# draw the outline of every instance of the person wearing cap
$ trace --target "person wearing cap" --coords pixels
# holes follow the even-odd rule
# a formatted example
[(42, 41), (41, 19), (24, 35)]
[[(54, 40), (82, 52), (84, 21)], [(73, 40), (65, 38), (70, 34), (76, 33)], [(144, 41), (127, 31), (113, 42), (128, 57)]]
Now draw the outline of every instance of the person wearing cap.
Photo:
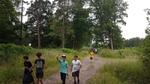
[(59, 55), (56, 56), (58, 57), (56, 57), (60, 64), (60, 71), (59, 69), (61, 78), (62, 81), (62, 84), (65, 84), (66, 79), (66, 75), (68, 75), (67, 71), (68, 67), (68, 62), (66, 60), (66, 55), (62, 55), (62, 59), (59, 59)]

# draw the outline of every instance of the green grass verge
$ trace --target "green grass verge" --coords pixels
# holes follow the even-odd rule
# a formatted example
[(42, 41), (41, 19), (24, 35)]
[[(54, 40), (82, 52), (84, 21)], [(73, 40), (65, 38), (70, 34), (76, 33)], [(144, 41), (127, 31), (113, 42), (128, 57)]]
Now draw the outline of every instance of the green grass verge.
[[(45, 78), (55, 73), (55, 72), (59, 72), (59, 64), (57, 60), (56, 59), (56, 55), (59, 54), (61, 55), (64, 54), (67, 56), (67, 60), (69, 63), (70, 66), (72, 60), (73, 60), (74, 55), (78, 55), (81, 60), (88, 54), (88, 51), (80, 51), (79, 49), (79, 51), (68, 49), (33, 49), (31, 53), (29, 55), (29, 62), (30, 60), (33, 64), (34, 62), (37, 57), (36, 58), (36, 54), (38, 51), (42, 52), (43, 55), (41, 56), (45, 59), (46, 63), (46, 69), (44, 71), (45, 75), (44, 78)], [(23, 55), (18, 55), (20, 56), (16, 56), (16, 58), (9, 61), (10, 62), (5, 62), (4, 60), (3, 65), (0, 66), (0, 84), (20, 84), (22, 83), (22, 79), (21, 77), (23, 73), (23, 69), (22, 71), (23, 65), (23, 58), (22, 60)], [(34, 79), (35, 77), (35, 67), (33, 73)]]

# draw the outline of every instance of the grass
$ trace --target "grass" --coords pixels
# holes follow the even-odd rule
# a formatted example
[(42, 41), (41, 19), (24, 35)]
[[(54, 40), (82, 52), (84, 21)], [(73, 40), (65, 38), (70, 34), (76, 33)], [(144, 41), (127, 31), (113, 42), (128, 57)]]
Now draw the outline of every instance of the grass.
[[(41, 56), (45, 59), (46, 65), (46, 67), (44, 71), (45, 74), (44, 77), (45, 78), (57, 72), (59, 72), (59, 63), (56, 59), (56, 55), (58, 54), (63, 55), (64, 53), (67, 57), (67, 60), (69, 63), (70, 66), (72, 60), (73, 60), (74, 55), (78, 55), (79, 57), (79, 59), (83, 59), (88, 53), (88, 51), (79, 51), (67, 49), (34, 49), (32, 53), (29, 56), (29, 61), (33, 62), (31, 63), (33, 64), (36, 58), (36, 54), (38, 51), (42, 52), (43, 55)], [(24, 56), (17, 56), (17, 58), (12, 60), (11, 62), (7, 63), (6, 63), (2, 66), (0, 66), (0, 84), (19, 84), (23, 83), (20, 81), (22, 81), (21, 77), (23, 73), (23, 69), (22, 71), (23, 66), (23, 62), (24, 62), (22, 57)], [(35, 77), (35, 67), (33, 73), (34, 79)], [(61, 56), (60, 57), (61, 59)]]
[[(144, 73), (143, 69), (142, 64), (139, 60), (139, 58), (140, 54), (138, 53), (139, 54), (135, 53), (138, 51), (132, 50), (135, 52), (133, 52), (126, 50), (121, 50), (122, 54), (123, 56), (124, 54), (124, 58), (119, 59), (121, 58), (116, 56), (114, 56), (116, 57), (112, 59), (112, 57), (110, 56), (105, 57), (103, 60), (105, 62), (104, 67), (99, 70), (89, 81), (88, 83), (91, 84), (141, 84), (141, 78), (143, 74), (141, 73)], [(116, 51), (109, 51), (115, 53), (117, 52), (120, 52), (120, 50)], [(102, 55), (100, 51), (100, 56)], [(115, 55), (116, 54), (114, 54), (111, 56)], [(106, 53), (102, 54), (105, 55), (105, 54)], [(105, 52), (107, 51), (106, 49)], [(126, 52), (126, 56), (125, 54)]]

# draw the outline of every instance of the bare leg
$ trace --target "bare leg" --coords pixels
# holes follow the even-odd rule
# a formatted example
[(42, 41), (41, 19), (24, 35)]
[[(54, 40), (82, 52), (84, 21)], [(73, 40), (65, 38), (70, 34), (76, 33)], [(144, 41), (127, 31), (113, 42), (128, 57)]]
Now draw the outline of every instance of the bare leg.
[(78, 78), (78, 84), (80, 82), (79, 77), (78, 75), (77, 80)]
[(74, 84), (76, 84), (76, 77), (74, 77)]
[(39, 80), (41, 83), (42, 84), (43, 84), (42, 78), (39, 79)]
[(39, 78), (37, 78), (37, 84), (39, 84)]

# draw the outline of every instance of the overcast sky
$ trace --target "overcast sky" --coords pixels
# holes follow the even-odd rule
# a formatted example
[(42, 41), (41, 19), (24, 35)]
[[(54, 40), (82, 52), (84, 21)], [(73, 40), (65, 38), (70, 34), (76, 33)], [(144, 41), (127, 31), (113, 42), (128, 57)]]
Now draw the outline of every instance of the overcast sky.
[(148, 25), (148, 23), (146, 19), (146, 12), (144, 12), (144, 9), (149, 8), (150, 8), (150, 0), (124, 0), (127, 1), (129, 5), (129, 9), (127, 10), (128, 16), (128, 18), (125, 18), (126, 23), (127, 22), (126, 26), (122, 26), (121, 30), (123, 31), (122, 34), (124, 38), (128, 39), (136, 37), (144, 38), (146, 36), (145, 31), (145, 30)]

